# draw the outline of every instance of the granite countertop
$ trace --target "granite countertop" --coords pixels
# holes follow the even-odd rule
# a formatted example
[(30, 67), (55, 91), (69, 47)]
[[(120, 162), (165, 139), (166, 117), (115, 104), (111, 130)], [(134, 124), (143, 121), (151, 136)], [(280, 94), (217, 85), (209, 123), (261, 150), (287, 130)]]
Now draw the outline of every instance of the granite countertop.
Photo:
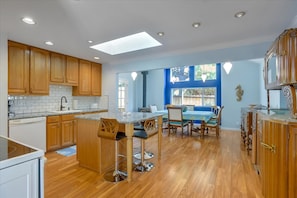
[(263, 110), (257, 111), (261, 113), (262, 117), (262, 118), (276, 121), (283, 122), (288, 124), (293, 123), (297, 123), (297, 119), (293, 118), (291, 115), (290, 111), (286, 109), (272, 109), (268, 110)]
[(115, 118), (120, 123), (126, 124), (127, 123), (135, 123), (159, 116), (161, 116), (163, 115), (159, 113), (155, 113), (137, 112), (103, 112), (103, 113), (84, 115), (79, 115), (75, 117), (81, 119), (94, 120), (98, 120), (101, 118)]
[(16, 114), (8, 117), (8, 121), (9, 120), (21, 119), (26, 118), (42, 117), (51, 116), (67, 114), (82, 114), (87, 113), (100, 112), (104, 112), (108, 111), (108, 109), (98, 108), (91, 108), (87, 109), (72, 110), (64, 111), (55, 111), (37, 112), (28, 113)]

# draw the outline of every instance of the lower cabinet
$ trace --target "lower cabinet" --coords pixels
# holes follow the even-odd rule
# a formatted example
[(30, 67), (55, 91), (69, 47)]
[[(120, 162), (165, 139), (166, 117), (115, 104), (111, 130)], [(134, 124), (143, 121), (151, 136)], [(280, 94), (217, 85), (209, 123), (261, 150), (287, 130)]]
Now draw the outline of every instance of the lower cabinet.
[(264, 197), (274, 198), (284, 197), (288, 197), (288, 183), (287, 179), (288, 177), (287, 154), (288, 132), (288, 125), (271, 121), (263, 120), (262, 127), (262, 135), (260, 144), (261, 168), (261, 172), (262, 190)]
[(66, 115), (48, 116), (47, 119), (47, 151), (53, 151), (58, 149), (76, 144), (77, 128), (77, 121), (74, 117), (78, 114), (64, 114)]
[(33, 160), (25, 161), (25, 162), (14, 165), (0, 170), (0, 197), (7, 198), (15, 198), (19, 197), (26, 198), (36, 198), (43, 197), (43, 180), (39, 179), (40, 170), (40, 164), (37, 158)]
[(289, 181), (289, 197), (297, 197), (297, 125), (291, 125), (289, 129), (289, 152), (288, 156), (289, 174), (288, 183)]
[(297, 198), (297, 122), (287, 122), (286, 120), (282, 120), (270, 119), (265, 116), (259, 120), (261, 128), (260, 139), (260, 160), (259, 164), (260, 170), (260, 176), (262, 184), (262, 192), (264, 197), (275, 198), (283, 197), (284, 198)]
[(60, 116), (48, 116), (47, 119), (46, 136), (46, 143), (47, 151), (57, 150), (57, 149), (61, 148), (61, 139), (60, 120)]

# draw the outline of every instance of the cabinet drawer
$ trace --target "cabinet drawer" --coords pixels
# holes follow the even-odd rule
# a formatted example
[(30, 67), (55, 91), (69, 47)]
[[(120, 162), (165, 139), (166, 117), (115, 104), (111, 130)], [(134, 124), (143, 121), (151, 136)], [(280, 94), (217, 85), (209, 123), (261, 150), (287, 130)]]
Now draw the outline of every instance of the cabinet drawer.
[(61, 115), (61, 120), (64, 121), (70, 120), (74, 120), (76, 115), (79, 115), (77, 114), (67, 114), (65, 115)]
[(59, 122), (60, 121), (60, 117), (58, 116), (48, 116), (47, 119), (47, 123)]

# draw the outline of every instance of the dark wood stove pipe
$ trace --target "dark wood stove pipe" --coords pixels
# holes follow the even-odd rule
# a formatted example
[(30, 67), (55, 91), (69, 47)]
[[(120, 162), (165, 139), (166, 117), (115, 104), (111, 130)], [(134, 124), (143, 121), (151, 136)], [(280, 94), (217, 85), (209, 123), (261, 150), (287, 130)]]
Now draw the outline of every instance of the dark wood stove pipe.
[(141, 72), (143, 76), (143, 107), (146, 107), (146, 95), (147, 89), (146, 91), (147, 87), (147, 84), (146, 86), (147, 82), (147, 77), (148, 71), (143, 71)]

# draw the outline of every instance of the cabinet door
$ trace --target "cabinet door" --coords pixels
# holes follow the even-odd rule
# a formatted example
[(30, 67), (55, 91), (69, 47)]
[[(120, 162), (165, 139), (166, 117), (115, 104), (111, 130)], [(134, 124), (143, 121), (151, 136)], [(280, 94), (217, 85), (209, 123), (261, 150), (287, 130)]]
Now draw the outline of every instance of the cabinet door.
[(289, 148), (289, 154), (288, 159), (289, 169), (288, 173), (289, 179), (289, 196), (290, 198), (297, 197), (297, 125), (292, 125), (291, 127), (290, 125), (290, 129)]
[(64, 83), (65, 69), (65, 56), (61, 54), (53, 53), (51, 53), (50, 56), (50, 81), (56, 83)]
[(52, 123), (48, 123), (47, 126), (47, 151), (50, 151), (59, 149), (61, 146), (61, 139), (60, 124), (59, 122), (56, 122)]
[(66, 146), (73, 145), (73, 133), (74, 129), (73, 120), (69, 120), (67, 121), (63, 121), (62, 124), (62, 132), (61, 130), (62, 136), (62, 147)]
[(39, 193), (41, 189), (39, 188), (44, 182), (39, 180), (39, 171), (44, 171), (39, 169), (39, 163), (37, 158), (33, 160), (28, 161), (6, 168), (0, 170), (0, 197), (5, 198), (16, 198), (20, 197), (25, 198), (36, 198), (43, 197), (43, 193), (41, 196)]
[(261, 149), (261, 158), (262, 190), (264, 197), (274, 198), (283, 197), (287, 197), (288, 193), (288, 188), (287, 190), (288, 185), (287, 178), (287, 151), (286, 146), (288, 142), (287, 135), (287, 129), (288, 131), (287, 125), (273, 122), (264, 120), (266, 121), (263, 121)]
[(83, 95), (87, 96), (91, 95), (91, 76), (92, 78), (91, 71), (92, 73), (91, 66), (91, 62), (83, 60), (80, 60), (79, 63), (79, 83), (77, 87), (73, 87), (73, 95)]
[(29, 53), (30, 55), (29, 47), (25, 45), (9, 41), (8, 42), (8, 93), (11, 94), (25, 94), (29, 93)]
[(76, 58), (67, 56), (66, 59), (66, 73), (65, 77), (66, 83), (72, 85), (72, 86), (76, 86), (78, 85), (78, 81), (79, 77), (78, 78), (79, 64), (79, 60)]
[(289, 45), (289, 40), (290, 42), (289, 34), (287, 33), (283, 33), (285, 34), (280, 35), (278, 45), (278, 53), (279, 55), (278, 60), (278, 64), (280, 68), (280, 84), (285, 84), (290, 82), (291, 74), (291, 66), (289, 66), (289, 51), (288, 53)]
[(78, 127), (77, 123), (78, 123), (76, 119), (74, 120), (73, 121), (73, 143), (76, 144), (77, 140), (77, 135)]
[(32, 47), (31, 46), (30, 63), (30, 93), (34, 94), (43, 95), (48, 95), (49, 93), (49, 68), (50, 58), (49, 51), (44, 50)]
[(101, 76), (102, 68), (101, 64), (93, 63), (92, 64), (92, 95), (97, 96), (101, 96)]

